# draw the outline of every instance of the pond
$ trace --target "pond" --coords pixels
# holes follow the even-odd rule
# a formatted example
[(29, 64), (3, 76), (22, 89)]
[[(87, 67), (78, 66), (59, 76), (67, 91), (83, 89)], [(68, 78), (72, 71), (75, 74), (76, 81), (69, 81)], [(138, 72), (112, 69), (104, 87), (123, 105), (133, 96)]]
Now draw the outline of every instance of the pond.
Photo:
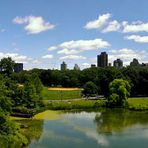
[[(55, 113), (57, 118), (42, 118), (42, 120), (38, 120), (40, 121), (39, 130), (33, 129), (40, 133), (37, 137), (30, 140), (29, 148), (126, 148), (148, 148), (148, 112), (135, 112), (126, 110), (118, 109), (103, 109), (97, 112), (84, 112), (86, 111), (79, 112), (75, 112)], [(46, 116), (53, 116), (51, 112), (46, 112)], [(37, 119), (33, 119), (36, 120), (37, 122)]]

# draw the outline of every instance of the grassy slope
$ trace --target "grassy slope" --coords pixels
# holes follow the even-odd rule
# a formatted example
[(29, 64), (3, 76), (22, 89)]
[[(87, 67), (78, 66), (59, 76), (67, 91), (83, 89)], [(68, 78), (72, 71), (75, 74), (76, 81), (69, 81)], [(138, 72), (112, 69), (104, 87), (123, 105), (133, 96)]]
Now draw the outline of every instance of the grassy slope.
[(63, 100), (74, 99), (81, 98), (81, 90), (66, 90), (68, 91), (64, 90), (48, 90), (47, 86), (46, 88), (45, 86), (42, 92), (43, 98), (45, 100)]
[(134, 110), (148, 110), (148, 98), (129, 98), (128, 101), (129, 105), (129, 109)]

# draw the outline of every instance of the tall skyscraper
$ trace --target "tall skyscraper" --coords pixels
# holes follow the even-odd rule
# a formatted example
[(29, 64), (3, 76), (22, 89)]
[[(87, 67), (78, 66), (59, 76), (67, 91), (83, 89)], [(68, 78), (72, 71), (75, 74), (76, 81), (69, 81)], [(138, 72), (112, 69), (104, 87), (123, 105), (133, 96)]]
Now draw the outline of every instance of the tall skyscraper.
[(78, 64), (75, 64), (74, 66), (74, 70), (80, 70), (80, 66), (79, 68)]
[(63, 63), (61, 65), (61, 71), (63, 71), (67, 69), (67, 65), (63, 60)]
[(16, 63), (14, 67), (14, 72), (18, 72), (16, 73), (23, 71), (23, 63)]
[(123, 61), (120, 59), (118, 59), (113, 62), (114, 67), (118, 68), (119, 69), (123, 68)]
[(140, 66), (138, 59), (134, 58), (132, 62), (130, 62), (130, 66)]
[(108, 65), (108, 54), (105, 52), (101, 52), (101, 54), (97, 56), (97, 67), (107, 67)]

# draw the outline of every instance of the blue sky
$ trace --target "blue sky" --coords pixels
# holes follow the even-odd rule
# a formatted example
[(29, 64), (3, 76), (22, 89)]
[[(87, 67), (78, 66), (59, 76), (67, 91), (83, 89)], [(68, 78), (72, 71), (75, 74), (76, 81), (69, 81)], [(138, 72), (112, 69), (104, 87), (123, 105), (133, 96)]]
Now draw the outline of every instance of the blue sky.
[(82, 69), (96, 63), (96, 56), (105, 50), (109, 55), (109, 62), (113, 62), (116, 58), (120, 58), (124, 61), (124, 65), (128, 65), (133, 58), (137, 58), (141, 62), (148, 62), (148, 16), (147, 18), (148, 10), (147, 8), (148, 4), (148, 0), (123, 0), (125, 1), (117, 0), (12, 0), (0, 0), (0, 58), (11, 56), (16, 62), (24, 62), (24, 69), (37, 68), (46, 68), (50, 69), (55, 68), (59, 68), (63, 60), (68, 64), (68, 68), (72, 68), (76, 62)]

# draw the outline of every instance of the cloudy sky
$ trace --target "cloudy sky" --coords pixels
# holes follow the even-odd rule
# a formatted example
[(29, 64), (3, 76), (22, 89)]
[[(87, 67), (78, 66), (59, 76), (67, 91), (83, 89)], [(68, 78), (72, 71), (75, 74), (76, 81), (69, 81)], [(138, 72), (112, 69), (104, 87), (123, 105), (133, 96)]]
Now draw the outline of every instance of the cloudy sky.
[(148, 0), (71, 0), (0, 0), (0, 59), (9, 56), (17, 62), (24, 62), (24, 69), (39, 68), (59, 68), (63, 60), (68, 64), (68, 68), (72, 68), (76, 62), (81, 68), (85, 68), (91, 64), (95, 64), (97, 54), (99, 54), (103, 51), (106, 51), (109, 55), (109, 62), (111, 62), (117, 58), (123, 59), (125, 66), (134, 58), (138, 58), (140, 62), (148, 62), (148, 8), (147, 10)]

